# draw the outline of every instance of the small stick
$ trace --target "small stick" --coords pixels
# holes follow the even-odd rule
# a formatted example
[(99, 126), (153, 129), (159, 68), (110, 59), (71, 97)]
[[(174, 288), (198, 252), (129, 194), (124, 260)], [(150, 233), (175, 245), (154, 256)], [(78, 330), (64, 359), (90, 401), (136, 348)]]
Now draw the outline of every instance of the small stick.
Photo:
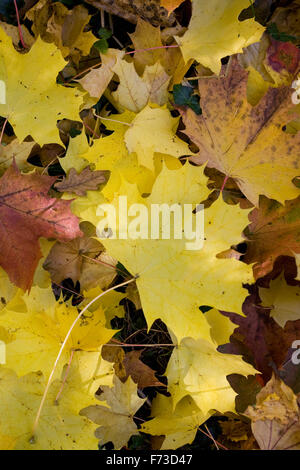
[(100, 116), (96, 114), (95, 115), (95, 116), (101, 119), (119, 123), (127, 126), (131, 127), (131, 124), (121, 121), (113, 119), (112, 119), (105, 117)]

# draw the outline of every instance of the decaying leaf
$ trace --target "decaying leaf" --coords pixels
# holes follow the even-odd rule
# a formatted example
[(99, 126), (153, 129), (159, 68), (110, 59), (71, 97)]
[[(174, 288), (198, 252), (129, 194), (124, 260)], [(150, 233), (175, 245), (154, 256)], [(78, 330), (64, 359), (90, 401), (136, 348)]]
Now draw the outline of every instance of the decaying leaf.
[(65, 243), (61, 242), (57, 242), (51, 249), (47, 258), (44, 263), (44, 268), (50, 272), (52, 280), (59, 285), (64, 279), (71, 278), (75, 284), (78, 280), (82, 290), (92, 289), (96, 285), (102, 289), (107, 288), (111, 283), (117, 274), (116, 269), (116, 261), (104, 251), (103, 245), (93, 238), (81, 237)]
[(155, 371), (148, 366), (140, 360), (141, 351), (132, 351), (125, 354), (123, 361), (126, 372), (126, 380), (130, 374), (133, 381), (137, 384), (140, 389), (151, 386), (159, 387), (160, 386), (165, 387), (165, 385), (158, 380), (155, 376)]
[(100, 184), (106, 183), (106, 177), (104, 171), (92, 171), (89, 167), (85, 167), (80, 174), (77, 174), (76, 170), (72, 167), (67, 177), (60, 182), (55, 184), (55, 188), (60, 192), (69, 192), (81, 196), (86, 196), (86, 191), (97, 190)]
[(254, 263), (253, 270), (256, 279), (263, 276), (272, 270), (276, 258), (282, 255), (293, 256), (294, 252), (299, 252), (300, 248), (299, 244), (300, 226), (299, 197), (293, 200), (287, 201), (282, 205), (275, 201), (261, 196), (259, 204), (259, 208), (252, 211), (249, 216), (251, 223), (245, 232), (248, 243), (247, 251), (245, 257), (245, 261), (249, 263)]
[(261, 194), (283, 203), (288, 199), (293, 199), (299, 195), (299, 191), (291, 180), (300, 173), (299, 160), (295, 157), (300, 139), (300, 131), (295, 135), (284, 132), (284, 127), (292, 118), (293, 106), (291, 98), (293, 90), (289, 87), (272, 88), (266, 93), (257, 106), (253, 107), (246, 100), (247, 72), (241, 68), (237, 61), (233, 60), (227, 75), (223, 77), (199, 80), (199, 89), (201, 100), (202, 115), (197, 115), (190, 109), (182, 111), (183, 119), (186, 126), (185, 132), (199, 148), (199, 152), (193, 161), (200, 163), (208, 162), (208, 166), (218, 169), (228, 177), (234, 178), (241, 190), (252, 203), (257, 205)]
[(251, 420), (252, 431), (259, 445), (261, 450), (300, 450), (300, 414), (297, 399), (292, 390), (279, 379), (273, 375), (271, 379), (261, 391), (257, 395), (256, 405), (248, 408), (245, 413)]

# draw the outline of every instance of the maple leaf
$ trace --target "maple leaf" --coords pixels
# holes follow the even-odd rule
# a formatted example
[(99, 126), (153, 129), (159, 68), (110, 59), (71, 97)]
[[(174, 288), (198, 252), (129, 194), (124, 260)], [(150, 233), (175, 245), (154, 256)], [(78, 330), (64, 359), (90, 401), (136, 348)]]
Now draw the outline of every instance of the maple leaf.
[(265, 197), (260, 197), (259, 208), (252, 211), (249, 216), (251, 223), (244, 232), (248, 241), (247, 246), (247, 251), (244, 258), (245, 262), (250, 263), (254, 263), (253, 270), (255, 278), (259, 278), (272, 271), (275, 260), (282, 255), (292, 256), (300, 250), (299, 238), (300, 234), (300, 216), (299, 207), (300, 197), (290, 201), (286, 201), (284, 206), (273, 200), (270, 200)]
[(242, 66), (249, 71), (247, 87), (247, 98), (250, 104), (255, 106), (266, 92), (270, 86), (277, 87), (284, 85), (291, 86), (292, 82), (299, 67), (300, 53), (298, 49), (293, 43), (277, 41), (265, 34), (260, 41), (251, 45), (244, 49), (243, 54), (238, 54), (238, 59)]
[(41, 414), (39, 425), (33, 437), (32, 431), (33, 425), (45, 388), (45, 381), (41, 373), (31, 373), (19, 379), (11, 369), (0, 368), (0, 412), (1, 416), (0, 425), (0, 433), (10, 437), (15, 450), (82, 450), (86, 449), (97, 450), (97, 440), (93, 437), (94, 425), (84, 417), (78, 414), (81, 407), (90, 405), (96, 401), (91, 395), (87, 394), (78, 375), (69, 376), (62, 395), (57, 402), (56, 397), (62, 385), (62, 380), (55, 380), (51, 385), (48, 397)]
[(61, 143), (58, 130), (55, 123), (64, 117), (75, 120), (79, 120), (79, 108), (82, 102), (81, 93), (77, 90), (56, 85), (57, 74), (65, 67), (66, 63), (62, 58), (60, 50), (52, 44), (46, 44), (39, 37), (27, 54), (20, 54), (14, 48), (11, 40), (0, 27), (0, 56), (2, 64), (0, 74), (0, 79), (5, 83), (6, 91), (5, 104), (0, 104), (0, 114), (8, 119), (20, 141), (30, 134), (35, 141), (41, 145), (52, 142)]
[(184, 397), (176, 406), (174, 410), (172, 398), (159, 394), (153, 399), (151, 415), (153, 419), (141, 425), (141, 431), (153, 435), (164, 435), (165, 437), (160, 450), (176, 449), (180, 447), (193, 442), (199, 427), (203, 423), (210, 417), (210, 414), (204, 415), (202, 411), (197, 407), (193, 399), (189, 396)]
[(74, 168), (71, 168), (68, 176), (58, 183), (55, 184), (55, 188), (60, 192), (69, 192), (81, 196), (86, 196), (86, 191), (97, 190), (99, 185), (106, 182), (105, 172), (101, 171), (92, 171), (89, 167), (85, 167), (79, 175)]
[(101, 395), (96, 397), (102, 402), (103, 400), (103, 405), (90, 406), (80, 411), (80, 416), (85, 416), (100, 426), (94, 433), (102, 445), (109, 441), (113, 442), (115, 449), (119, 449), (124, 446), (132, 435), (138, 433), (137, 427), (133, 420), (133, 418), (138, 409), (142, 406), (146, 399), (139, 398), (137, 394), (137, 387), (130, 377), (123, 384), (115, 375), (113, 388), (105, 387), (101, 387)]
[(41, 255), (38, 241), (39, 237), (51, 237), (62, 241), (66, 241), (82, 235), (79, 229), (77, 217), (72, 214), (69, 208), (70, 202), (51, 198), (47, 195), (49, 188), (56, 178), (38, 174), (22, 175), (13, 164), (5, 173), (0, 180), (0, 215), (1, 221), (0, 236), (1, 242), (6, 249), (1, 251), (0, 264), (8, 274), (12, 282), (24, 290), (30, 290), (35, 270)]
[(39, 2), (26, 13), (26, 18), (33, 22), (31, 29), (37, 38), (39, 36), (47, 43), (53, 42), (61, 51), (64, 57), (71, 55), (73, 62), (78, 63), (81, 55), (88, 55), (92, 46), (97, 39), (91, 31), (84, 31), (91, 17), (88, 13), (88, 10), (82, 5), (78, 5), (70, 10), (60, 2), (45, 1), (47, 2)]
[(103, 289), (107, 288), (112, 282), (117, 274), (115, 267), (117, 262), (104, 251), (103, 245), (93, 238), (81, 237), (66, 243), (57, 242), (50, 251), (43, 265), (46, 270), (50, 272), (52, 280), (59, 285), (65, 279), (71, 278), (75, 285), (78, 280), (82, 290), (91, 289), (96, 285)]
[(123, 360), (123, 362), (126, 372), (125, 381), (128, 377), (130, 375), (133, 380), (137, 384), (140, 389), (153, 386), (159, 387), (160, 386), (165, 387), (165, 385), (158, 380), (155, 376), (155, 371), (140, 360), (140, 356), (143, 351), (131, 351), (127, 352)]
[[(166, 108), (154, 108), (148, 105), (138, 113), (131, 123), (130, 127), (126, 132), (124, 138), (127, 148), (129, 152), (136, 152), (139, 163), (152, 171), (154, 170), (154, 165), (153, 158), (155, 152), (170, 155), (177, 157), (191, 153), (187, 144), (179, 139), (175, 134), (173, 128), (178, 125), (178, 118), (172, 118), (169, 112)], [(156, 139), (152, 138), (156, 135)]]
[(283, 328), (287, 321), (294, 321), (300, 319), (299, 307), (300, 307), (300, 286), (290, 286), (286, 283), (283, 275), (281, 275), (271, 282), (269, 288), (259, 288), (259, 295), (262, 301), (263, 306), (271, 308), (270, 313), (271, 317)]
[(0, 170), (1, 174), (11, 165), (13, 161), (15, 161), (20, 171), (28, 171), (33, 169), (33, 166), (26, 161), (32, 149), (36, 142), (19, 142), (15, 139), (7, 145), (0, 145)]
[(185, 132), (199, 148), (199, 154), (191, 160), (202, 164), (207, 162), (208, 166), (215, 168), (227, 176), (235, 179), (240, 189), (253, 204), (257, 205), (261, 194), (284, 203), (285, 200), (297, 197), (299, 191), (291, 180), (300, 173), (299, 162), (296, 156), (300, 137), (300, 133), (293, 135), (283, 131), (284, 126), (292, 119), (290, 115), (292, 107), (291, 95), (293, 90), (288, 87), (273, 88), (268, 91), (257, 106), (253, 107), (246, 100), (247, 72), (241, 68), (237, 61), (233, 60), (228, 73), (224, 78), (213, 78), (198, 81), (201, 98), (202, 115), (196, 115), (190, 108), (182, 111), (183, 120), (186, 126)]
[[(102, 192), (105, 197), (110, 200), (119, 189), (121, 182), (123, 178), (132, 183), (137, 183), (139, 189), (141, 194), (150, 192), (155, 178), (155, 174), (147, 168), (141, 165), (135, 152), (130, 154), (125, 142), (126, 134), (130, 127), (135, 117), (139, 117), (140, 113), (136, 115), (132, 112), (126, 110), (123, 114), (111, 115), (108, 119), (104, 118), (103, 120), (108, 130), (114, 131), (111, 135), (103, 137), (94, 141), (92, 146), (88, 145), (84, 132), (71, 140), (65, 157), (59, 159), (63, 169), (67, 172), (74, 167), (79, 172), (89, 164), (93, 164), (96, 170), (108, 170), (111, 172), (110, 177)], [(163, 160), (169, 168), (180, 168), (181, 164), (177, 159), (168, 155), (154, 152), (152, 135), (149, 142), (144, 141), (144, 147), (143, 156), (147, 153), (146, 157), (149, 156), (150, 161), (145, 163), (150, 166), (152, 171), (154, 165), (156, 176), (161, 170)], [(174, 138), (175, 133), (172, 129), (172, 124), (176, 124), (177, 121), (172, 118), (167, 109), (162, 109), (158, 108), (157, 111), (161, 118), (167, 119), (164, 125), (166, 132), (162, 134), (161, 142), (157, 144), (157, 149), (168, 151), (168, 146), (169, 140)], [(139, 146), (139, 128), (140, 118), (135, 129), (133, 126), (133, 134), (129, 135), (130, 143), (135, 146)], [(189, 152), (187, 145), (183, 142), (176, 138), (177, 145), (172, 141), (174, 152), (179, 154), (183, 152)], [(153, 132), (155, 132), (155, 123), (151, 122), (154, 127)], [(157, 118), (157, 112), (153, 115)]]
[(262, 26), (251, 19), (240, 22), (238, 16), (243, 8), (247, 8), (249, 4), (247, 0), (213, 0), (208, 3), (201, 0), (194, 0), (192, 6), (192, 15), (188, 29), (182, 37), (175, 37), (181, 48), (185, 61), (192, 58), (196, 60), (206, 67), (210, 68), (215, 73), (219, 73), (221, 66), (221, 58), (230, 55), (241, 52), (244, 47), (259, 40), (264, 30)]
[[(19, 375), (24, 375), (32, 371), (42, 371), (46, 378), (48, 378), (62, 343), (72, 324), (78, 315), (77, 307), (68, 306), (60, 300), (56, 302), (54, 296), (50, 299), (51, 292), (47, 289), (36, 289), (28, 297), (25, 293), (22, 299), (26, 306), (13, 311), (11, 306), (2, 310), (0, 325), (2, 329), (2, 334), (9, 335), (6, 346), (6, 363), (8, 367), (12, 367)], [(102, 345), (109, 341), (116, 331), (105, 327), (106, 321), (104, 310), (100, 307), (92, 312), (87, 311), (86, 313), (75, 326), (63, 352), (60, 362), (61, 367), (68, 362), (70, 354), (74, 351), (76, 355), (80, 355), (82, 351), (98, 352), (98, 358)], [(57, 369), (56, 374), (61, 373)]]
[(135, 52), (134, 55), (134, 64), (137, 71), (142, 76), (146, 66), (150, 66), (160, 62), (167, 74), (171, 77), (170, 84), (170, 89), (174, 83), (180, 83), (191, 64), (192, 60), (185, 62), (179, 47), (167, 48), (163, 48), (163, 42), (167, 41), (163, 37), (163, 31), (140, 18), (138, 18), (137, 25), (134, 33), (130, 34), (129, 35), (132, 41)]
[(161, 0), (160, 3), (164, 8), (166, 8), (169, 13), (170, 13), (177, 8), (178, 8), (181, 3), (183, 3), (184, 0)]
[(246, 410), (245, 415), (251, 419), (251, 425), (252, 431), (259, 445), (261, 450), (300, 450), (299, 438), (300, 430), (300, 411), (297, 402), (297, 397), (290, 388), (273, 374), (271, 379), (262, 390), (258, 393), (255, 406), (251, 406)]
[(170, 76), (166, 74), (162, 65), (158, 62), (150, 66), (146, 66), (142, 78), (138, 75), (132, 62), (130, 63), (124, 60), (118, 60), (112, 69), (119, 77), (120, 82), (118, 88), (112, 95), (121, 108), (129, 110), (136, 113), (140, 111), (149, 103), (154, 103), (161, 106), (167, 102), (168, 96), (168, 87), (170, 79)]
[[(106, 328), (110, 328), (111, 324), (111, 320), (115, 317), (121, 318), (125, 316), (124, 307), (121, 305), (119, 305), (120, 301), (125, 297), (125, 294), (112, 290), (114, 291), (107, 292), (104, 297), (93, 303), (89, 308), (90, 311), (93, 312), (99, 308), (101, 308), (104, 312), (106, 320)], [(101, 288), (97, 285), (96, 287), (83, 291), (84, 298), (80, 305), (81, 307), (85, 306), (96, 297), (103, 292)]]
[[(161, 239), (101, 239), (109, 254), (120, 261), (132, 275), (138, 274), (137, 284), (145, 316), (149, 327), (158, 318), (162, 319), (178, 338), (188, 336), (197, 337), (202, 334), (210, 340), (210, 326), (205, 317), (199, 310), (199, 305), (212, 305), (216, 308), (242, 312), (241, 308), (246, 292), (241, 283), (250, 283), (252, 279), (251, 268), (235, 259), (222, 259), (215, 256), (240, 239), (242, 231), (248, 220), (248, 211), (227, 205), (219, 198), (210, 208), (205, 210), (205, 238), (204, 247), (199, 250), (186, 250), (184, 239), (167, 240)], [(140, 196), (135, 186), (124, 182), (112, 203), (118, 215), (119, 207), (118, 195), (127, 194), (128, 204), (139, 203), (150, 209), (152, 204), (193, 204), (194, 206), (208, 197), (209, 191), (206, 186), (207, 179), (203, 174), (203, 169), (186, 164), (178, 170), (170, 170), (165, 166), (156, 179), (151, 195), (145, 199)], [(96, 199), (93, 211), (91, 199), (88, 210), (83, 213), (81, 205), (76, 202), (71, 209), (95, 225), (101, 220), (95, 215), (97, 206)]]
[(221, 412), (231, 411), (235, 412), (235, 396), (236, 394), (229, 384), (226, 377), (231, 374), (252, 375), (257, 371), (249, 364), (243, 361), (241, 356), (219, 353), (211, 343), (203, 339), (184, 338), (173, 351), (166, 370), (166, 374), (168, 378), (168, 389), (173, 397), (174, 407), (185, 395), (190, 395), (204, 415), (208, 413), (212, 410), (217, 410)]
[(300, 321), (288, 322), (284, 329), (277, 324), (274, 319), (269, 316), (269, 309), (265, 309), (259, 305), (260, 301), (258, 296), (255, 292), (246, 299), (242, 309), (247, 317), (226, 312), (221, 312), (228, 316), (232, 322), (239, 326), (238, 327), (231, 338), (230, 345), (220, 346), (219, 350), (223, 352), (235, 354), (241, 354), (250, 362), (262, 373), (265, 380), (269, 380), (271, 376), (274, 363), (278, 369), (281, 367), (286, 359), (288, 351), (292, 344), (299, 336)]
[(119, 50), (110, 48), (105, 54), (100, 54), (101, 60), (101, 67), (93, 69), (86, 74), (83, 78), (77, 80), (81, 85), (89, 94), (91, 97), (100, 98), (105, 91), (114, 75), (114, 67), (119, 57), (120, 59), (124, 56), (124, 52)]

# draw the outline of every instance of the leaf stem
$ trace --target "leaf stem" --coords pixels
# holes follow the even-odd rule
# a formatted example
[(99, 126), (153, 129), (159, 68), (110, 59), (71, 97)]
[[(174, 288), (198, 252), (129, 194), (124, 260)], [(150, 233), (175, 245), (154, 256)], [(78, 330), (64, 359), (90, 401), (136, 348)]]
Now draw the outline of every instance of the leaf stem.
[(42, 410), (52, 381), (53, 376), (57, 366), (58, 362), (61, 357), (64, 348), (70, 336), (73, 329), (81, 317), (88, 308), (95, 302), (109, 292), (118, 288), (126, 285), (136, 280), (136, 276), (124, 282), (110, 288), (100, 294), (90, 301), (83, 309), (76, 318), (69, 329), (67, 334), (62, 344), (53, 366), (44, 391), (40, 404), (34, 423), (33, 428), (33, 435), (31, 439), (33, 438), (37, 428)]
[(5, 129), (6, 125), (7, 125), (8, 119), (6, 118), (2, 127), (0, 137), (0, 144), (1, 144)]
[(23, 38), (23, 35), (20, 22), (19, 13), (18, 9), (17, 2), (18, 1), (14, 0), (14, 4), (16, 13), (16, 15), (18, 26), (19, 35), (21, 44), (22, 44), (23, 48), (28, 49), (28, 47), (25, 42)]

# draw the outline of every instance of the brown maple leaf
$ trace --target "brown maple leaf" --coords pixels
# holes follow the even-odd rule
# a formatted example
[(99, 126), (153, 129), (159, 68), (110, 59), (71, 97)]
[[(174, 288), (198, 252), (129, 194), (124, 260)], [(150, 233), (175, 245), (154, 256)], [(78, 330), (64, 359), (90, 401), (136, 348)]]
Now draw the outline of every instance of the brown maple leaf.
[(221, 76), (216, 78), (199, 79), (199, 89), (201, 100), (202, 115), (197, 115), (189, 108), (180, 110), (186, 127), (184, 132), (199, 147), (199, 153), (189, 160), (199, 164), (207, 163), (208, 167), (213, 167), (225, 174), (227, 178), (233, 178), (248, 200), (257, 205), (261, 194), (284, 203), (285, 200), (298, 197), (299, 191), (291, 180), (300, 174), (300, 162), (297, 155), (300, 141), (300, 132), (294, 135), (285, 132), (285, 126), (292, 120), (296, 110), (291, 98), (294, 89), (286, 86), (270, 89), (261, 100), (257, 106), (253, 107), (247, 102), (247, 86), (248, 74), (238, 63), (234, 57), (228, 71), (223, 67)]
[(60, 182), (55, 185), (56, 189), (61, 192), (68, 192), (73, 193), (79, 196), (86, 196), (86, 191), (93, 190), (97, 190), (99, 185), (106, 182), (107, 178), (107, 172), (103, 171), (92, 171), (89, 167), (85, 167), (78, 175), (74, 168), (71, 168), (67, 177)]
[(0, 264), (7, 273), (13, 283), (24, 290), (29, 290), (32, 284), (33, 276), (39, 260), (42, 256), (39, 245), (39, 237), (55, 238), (61, 241), (66, 241), (82, 235), (78, 223), (78, 218), (71, 213), (70, 208), (71, 201), (64, 201), (49, 197), (47, 193), (56, 178), (45, 175), (33, 174), (22, 175), (14, 163), (5, 173), (0, 180), (0, 241), (1, 245), (0, 258)]
[(284, 206), (273, 200), (262, 197), (260, 197), (259, 209), (255, 209), (250, 213), (249, 218), (252, 222), (245, 231), (248, 242), (248, 246), (244, 261), (248, 263), (255, 263), (253, 268), (255, 279), (259, 278), (272, 271), (275, 260), (281, 255), (285, 255), (293, 257), (295, 253), (300, 253), (300, 197), (290, 201), (286, 201)]

